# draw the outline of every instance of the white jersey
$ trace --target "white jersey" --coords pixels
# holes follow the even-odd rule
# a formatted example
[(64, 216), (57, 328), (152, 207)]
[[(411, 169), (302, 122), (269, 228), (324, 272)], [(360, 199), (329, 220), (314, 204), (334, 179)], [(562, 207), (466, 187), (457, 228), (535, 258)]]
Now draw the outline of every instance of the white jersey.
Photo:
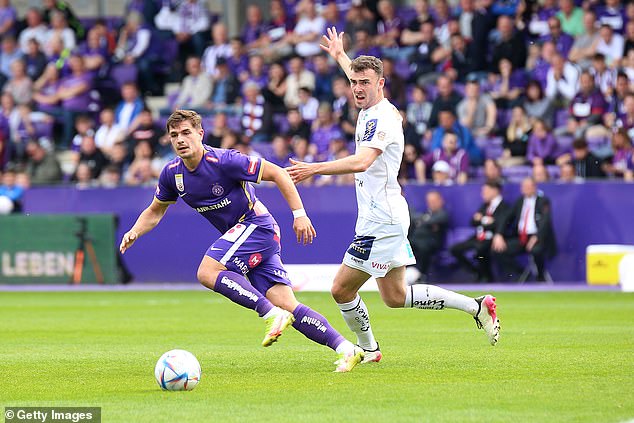
[(355, 181), (358, 206), (358, 217), (374, 222), (388, 224), (396, 224), (409, 223), (409, 213), (406, 200), (401, 194), (401, 188), (397, 179), (404, 151), (404, 137), (402, 123), (402, 118), (397, 108), (384, 98), (377, 104), (365, 110), (361, 110), (358, 117), (355, 134), (356, 151), (361, 147), (371, 147), (383, 151), (365, 172), (355, 173)]

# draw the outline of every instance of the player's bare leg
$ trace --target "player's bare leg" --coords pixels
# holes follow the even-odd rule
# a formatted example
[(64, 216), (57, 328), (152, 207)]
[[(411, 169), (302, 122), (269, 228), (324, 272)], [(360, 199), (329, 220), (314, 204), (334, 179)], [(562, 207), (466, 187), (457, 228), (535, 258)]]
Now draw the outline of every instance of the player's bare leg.
[(405, 265), (391, 270), (383, 278), (377, 278), (378, 286), (383, 300), (388, 307), (398, 308), (403, 307), (436, 310), (441, 310), (447, 308), (457, 309), (465, 312), (473, 316), (478, 327), (484, 330), (491, 344), (495, 345), (499, 337), (499, 321), (496, 314), (495, 298), (489, 295), (477, 298), (473, 298), (448, 290), (433, 285), (421, 284), (407, 286), (405, 279)]
[(206, 287), (226, 297), (235, 303), (255, 311), (266, 321), (266, 330), (262, 345), (266, 347), (277, 341), (282, 332), (294, 321), (292, 313), (275, 306), (263, 295), (253, 287), (245, 277), (235, 272), (227, 270), (225, 266), (208, 256), (204, 256), (197, 273), (199, 281)]
[(342, 264), (339, 269), (335, 277), (331, 291), (332, 295), (339, 307), (345, 322), (348, 326), (357, 336), (357, 343), (364, 351), (364, 358), (363, 363), (372, 362), (378, 362), (381, 358), (381, 354), (378, 348), (378, 344), (374, 337), (371, 327), (368, 309), (358, 293), (362, 285), (369, 279), (370, 275), (364, 272)]

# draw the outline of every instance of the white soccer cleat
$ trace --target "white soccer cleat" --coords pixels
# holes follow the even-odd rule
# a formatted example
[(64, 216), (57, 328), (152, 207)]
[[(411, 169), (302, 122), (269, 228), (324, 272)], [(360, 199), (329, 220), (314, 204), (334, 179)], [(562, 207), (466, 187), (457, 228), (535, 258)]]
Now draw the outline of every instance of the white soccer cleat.
[(495, 346), (499, 339), (500, 327), (500, 323), (496, 313), (496, 298), (490, 295), (486, 295), (474, 299), (478, 304), (478, 311), (474, 317), (477, 327), (484, 330), (488, 338), (491, 345)]
[(361, 364), (374, 363), (378, 363), (382, 358), (382, 354), (379, 348), (379, 346), (377, 343), (377, 347), (373, 350), (365, 350), (364, 348), (364, 356), (362, 362), (361, 360)]

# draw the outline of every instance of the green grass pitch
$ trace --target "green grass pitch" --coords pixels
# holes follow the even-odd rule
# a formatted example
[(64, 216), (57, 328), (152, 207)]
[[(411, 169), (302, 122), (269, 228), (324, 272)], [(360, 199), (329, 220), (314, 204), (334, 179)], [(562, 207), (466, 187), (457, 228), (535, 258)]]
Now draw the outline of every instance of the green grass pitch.
[[(128, 292), (5, 292), (0, 294), (0, 406), (101, 406), (103, 422), (229, 422), (233, 421), (314, 422), (422, 422), (622, 422), (634, 419), (634, 295), (615, 292), (593, 292), (497, 293), (502, 330), (499, 346), (491, 347), (470, 317), (458, 311), (391, 310), (384, 306), (375, 292), (365, 294), (375, 334), (381, 343), (385, 359), (379, 364), (360, 366), (349, 374), (333, 374), (335, 352), (310, 342), (291, 328), (268, 350), (259, 346), (265, 324), (252, 312), (244, 310), (210, 291)], [(162, 392), (156, 384), (152, 370), (161, 353), (174, 348), (188, 349), (198, 357), (203, 370), (202, 382), (191, 392)], [(322, 313), (350, 339), (351, 335), (334, 304), (327, 293), (298, 293), (298, 298)]]

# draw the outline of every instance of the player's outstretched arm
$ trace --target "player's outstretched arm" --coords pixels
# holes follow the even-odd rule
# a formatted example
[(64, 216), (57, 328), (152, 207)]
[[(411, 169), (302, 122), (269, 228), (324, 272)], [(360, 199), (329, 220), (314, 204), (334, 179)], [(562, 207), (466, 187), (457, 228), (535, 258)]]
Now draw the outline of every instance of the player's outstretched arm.
[(169, 205), (168, 203), (164, 203), (154, 198), (151, 204), (141, 213), (133, 226), (129, 231), (125, 233), (121, 241), (120, 247), (120, 251), (123, 255), (128, 248), (130, 248), (139, 237), (153, 229), (160, 221), (165, 214)]
[(325, 45), (320, 43), (320, 47), (331, 55), (337, 62), (345, 73), (349, 80), (351, 77), (351, 70), (350, 68), (351, 60), (345, 52), (343, 44), (343, 38), (344, 32), (338, 33), (334, 26), (327, 29), (327, 35), (323, 35)]
[(368, 169), (381, 153), (381, 150), (370, 147), (360, 147), (355, 154), (341, 159), (327, 162), (309, 163), (297, 161), (291, 159), (292, 166), (285, 169), (291, 177), (294, 183), (298, 183), (308, 178), (317, 174), (322, 175), (337, 175), (363, 172)]
[(275, 183), (289, 205), (294, 215), (293, 229), (297, 237), (298, 244), (303, 241), (304, 245), (311, 243), (316, 235), (316, 232), (304, 209), (301, 198), (293, 182), (287, 173), (283, 169), (276, 165), (262, 160), (263, 171), (262, 174), (262, 180), (271, 181)]

